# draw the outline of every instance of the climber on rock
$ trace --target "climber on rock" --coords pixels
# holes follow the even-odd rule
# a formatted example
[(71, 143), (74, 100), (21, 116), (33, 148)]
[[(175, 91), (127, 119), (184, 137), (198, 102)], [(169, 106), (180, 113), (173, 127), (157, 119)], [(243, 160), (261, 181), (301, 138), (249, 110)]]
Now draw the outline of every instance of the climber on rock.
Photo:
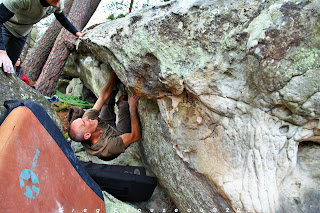
[(101, 91), (99, 96), (96, 102), (92, 108), (85, 112), (82, 118), (78, 118), (71, 123), (68, 132), (71, 139), (78, 142), (81, 142), (87, 152), (104, 160), (111, 160), (123, 153), (128, 146), (141, 138), (140, 122), (138, 116), (137, 109), (139, 98), (133, 95), (128, 96), (124, 91), (117, 102), (119, 117), (117, 125), (116, 124), (116, 116), (114, 111), (115, 99), (118, 89), (115, 82), (119, 81), (115, 73), (113, 71), (108, 81)]

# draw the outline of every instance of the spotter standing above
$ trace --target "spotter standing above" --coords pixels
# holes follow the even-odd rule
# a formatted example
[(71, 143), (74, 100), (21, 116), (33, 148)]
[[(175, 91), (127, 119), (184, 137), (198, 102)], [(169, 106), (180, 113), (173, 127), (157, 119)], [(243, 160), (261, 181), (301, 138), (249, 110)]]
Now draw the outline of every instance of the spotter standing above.
[(0, 67), (2, 67), (5, 73), (14, 73), (13, 65), (20, 56), (30, 31), (31, 31), (33, 25), (53, 13), (57, 19), (62, 25), (65, 28), (80, 39), (84, 36), (74, 27), (63, 13), (63, 0), (4, 0), (0, 5)]

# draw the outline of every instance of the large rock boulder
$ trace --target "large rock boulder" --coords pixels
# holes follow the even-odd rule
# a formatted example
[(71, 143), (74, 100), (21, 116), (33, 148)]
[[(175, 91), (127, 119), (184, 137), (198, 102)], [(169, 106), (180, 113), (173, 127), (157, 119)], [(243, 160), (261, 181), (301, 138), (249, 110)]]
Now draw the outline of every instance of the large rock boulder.
[(143, 159), (157, 176), (160, 183), (174, 201), (181, 212), (229, 212), (319, 212), (320, 184), (319, 145), (314, 142), (319, 142), (320, 92), (320, 4), (318, 0), (310, 1), (286, 0), (272, 1), (225, 1), (191, 0), (189, 1), (173, 1), (138, 11), (120, 19), (97, 26), (80, 42), (78, 50), (81, 54), (93, 57), (100, 63), (109, 64), (126, 86), (133, 92), (141, 97), (139, 110), (144, 138), (139, 143), (140, 152)]
[(80, 68), (80, 78), (84, 83), (87, 87), (87, 88), (91, 90), (96, 97), (98, 97), (100, 93), (101, 90), (106, 83), (111, 73), (112, 68), (111, 68), (109, 64), (102, 63), (89, 56), (90, 57), (81, 57), (80, 55), (78, 63)]
[(62, 132), (63, 128), (61, 121), (52, 107), (49, 101), (42, 95), (36, 90), (31, 87), (18, 78), (17, 78), (15, 74), (12, 74), (4, 73), (1, 67), (0, 70), (0, 117), (2, 117), (6, 110), (6, 109), (3, 105), (4, 101), (12, 99), (17, 99), (21, 101), (30, 100), (38, 103), (42, 105), (45, 109), (49, 115), (59, 128)]
[(71, 52), (65, 65), (63, 68), (61, 75), (62, 77), (69, 78), (78, 78), (79, 76), (79, 70), (80, 70), (79, 66), (75, 66), (75, 64), (78, 59), (77, 56), (79, 55), (72, 52)]

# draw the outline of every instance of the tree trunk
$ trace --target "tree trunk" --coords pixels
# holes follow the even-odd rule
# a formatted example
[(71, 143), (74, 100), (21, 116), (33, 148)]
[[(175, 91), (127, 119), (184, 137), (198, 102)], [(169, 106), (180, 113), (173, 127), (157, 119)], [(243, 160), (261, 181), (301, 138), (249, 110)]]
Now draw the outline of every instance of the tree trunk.
[[(29, 51), (31, 41), (30, 36), (27, 38), (27, 40), (20, 56), (21, 61), (22, 63), (25, 59), (27, 54), (28, 54), (28, 49)], [(21, 65), (22, 67), (22, 64)]]
[(131, 0), (129, 8), (129, 13), (131, 13), (133, 6), (134, 0)]
[[(35, 86), (43, 95), (50, 96), (54, 93), (55, 88), (61, 74), (63, 68), (65, 64), (70, 53), (70, 51), (65, 44), (74, 44), (76, 40), (76, 37), (68, 32), (63, 28), (60, 33), (55, 42), (51, 52), (49, 56), (35, 85)], [(74, 25), (78, 30), (82, 30), (88, 22), (98, 6), (101, 0), (76, 0), (73, 4), (69, 14), (68, 18)]]
[[(62, 28), (62, 25), (55, 19), (50, 25), (44, 34), (41, 38), (35, 45), (32, 49), (29, 50), (27, 55), (26, 55), (24, 61), (23, 59), (22, 67), (26, 74), (29, 80), (33, 81), (37, 80), (46, 61), (54, 44), (54, 43), (60, 32)], [(68, 15), (70, 10), (73, 3), (73, 0), (66, 0), (64, 6), (64, 12), (66, 16)]]

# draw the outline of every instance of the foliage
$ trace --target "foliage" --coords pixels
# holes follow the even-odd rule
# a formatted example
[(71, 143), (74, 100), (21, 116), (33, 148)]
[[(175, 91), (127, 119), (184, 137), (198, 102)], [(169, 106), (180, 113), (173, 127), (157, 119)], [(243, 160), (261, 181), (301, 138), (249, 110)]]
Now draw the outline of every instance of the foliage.
[(128, 13), (124, 14), (119, 14), (116, 18), (116, 19), (119, 18), (125, 17)]
[(64, 136), (67, 140), (68, 139), (70, 138), (67, 131), (66, 133), (65, 131)]
[[(129, 10), (131, 1), (129, 0), (115, 0), (110, 2), (109, 0), (107, 5), (106, 3), (103, 7), (105, 8), (105, 12), (107, 13), (111, 11), (113, 11), (112, 12), (111, 16), (113, 13), (115, 17), (118, 17), (117, 14), (126, 14)], [(142, 8), (154, 5), (156, 5), (162, 2), (167, 2), (171, 0), (134, 0), (133, 6), (132, 7), (132, 11)], [(108, 17), (107, 19), (110, 19), (113, 20), (117, 18), (112, 19)]]
[(124, 17), (129, 13), (123, 14), (119, 14), (119, 15), (115, 17), (115, 16), (113, 13), (106, 18), (108, 19), (113, 20)]
[[(106, 18), (110, 20), (113, 20), (124, 17), (129, 13), (123, 13), (130, 9), (130, 0), (116, 0), (118, 1), (113, 1), (105, 6), (107, 9), (107, 11), (112, 11), (112, 13)], [(153, 0), (151, 4), (150, 5), (150, 0), (135, 0), (133, 6), (132, 5), (132, 10), (134, 10), (146, 7), (157, 4), (160, 2), (167, 2), (171, 0)]]
[(113, 13), (107, 17), (107, 19), (114, 20), (115, 18), (114, 14)]
[(57, 90), (56, 91), (56, 95), (58, 96), (59, 102), (66, 104), (70, 104), (71, 105), (76, 106), (87, 109), (93, 107), (93, 104), (91, 104), (86, 101), (82, 99), (82, 97), (67, 95), (62, 93)]

